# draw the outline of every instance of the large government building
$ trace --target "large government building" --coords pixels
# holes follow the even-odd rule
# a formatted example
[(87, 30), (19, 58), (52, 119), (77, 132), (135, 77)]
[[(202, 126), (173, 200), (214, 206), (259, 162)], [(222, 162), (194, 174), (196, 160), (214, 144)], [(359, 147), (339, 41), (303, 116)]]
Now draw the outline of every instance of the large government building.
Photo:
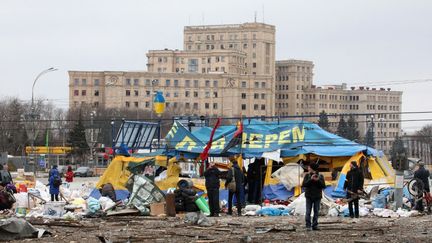
[[(317, 121), (317, 115), (324, 110), (328, 114), (375, 114), (358, 117), (360, 135), (363, 137), (371, 123), (374, 128), (376, 147), (388, 152), (394, 137), (401, 132), (400, 119), (402, 92), (383, 88), (357, 87), (349, 87), (345, 84), (335, 85), (317, 86), (313, 84), (313, 62), (300, 60), (275, 60), (275, 26), (256, 22), (250, 23), (226, 25), (186, 26), (184, 30), (183, 50), (150, 50), (147, 54), (147, 70), (138, 72), (122, 71), (69, 71), (70, 108), (77, 107), (83, 104), (102, 108), (151, 109), (151, 102), (154, 91), (159, 90), (163, 92), (168, 110), (177, 115), (198, 115), (232, 117), (237, 116), (302, 116), (308, 120)], [(330, 117), (331, 129), (336, 130), (338, 117)]]

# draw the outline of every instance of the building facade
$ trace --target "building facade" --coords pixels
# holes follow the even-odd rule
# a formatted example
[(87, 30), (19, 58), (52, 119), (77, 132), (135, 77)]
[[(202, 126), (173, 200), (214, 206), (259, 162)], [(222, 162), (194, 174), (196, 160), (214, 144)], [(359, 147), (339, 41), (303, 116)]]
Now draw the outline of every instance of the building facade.
[(140, 109), (151, 110), (152, 93), (157, 90), (162, 91), (165, 97), (167, 108), (177, 115), (202, 115), (231, 117), (236, 116), (273, 116), (275, 103), (274, 67), (275, 59), (275, 26), (259, 23), (247, 23), (235, 25), (185, 26), (184, 31), (184, 50), (150, 50), (146, 55), (148, 59), (147, 71), (139, 72), (119, 72), (103, 71), (99, 72), (69, 71), (70, 107), (76, 107), (84, 104), (96, 107), (111, 108)]
[(141, 109), (150, 110), (152, 106), (152, 93), (157, 90), (162, 90), (166, 101), (166, 106), (173, 114), (184, 115), (199, 115), (232, 117), (237, 115), (254, 116), (271, 116), (274, 104), (270, 98), (272, 87), (267, 84), (272, 82), (267, 76), (224, 74), (195, 74), (185, 73), (180, 75), (176, 73), (127, 72), (114, 72), (110, 71), (98, 72), (69, 71), (70, 104), (71, 108), (87, 105), (103, 108), (132, 109)]
[(346, 84), (317, 86), (313, 84), (313, 63), (308, 61), (294, 60), (276, 61), (276, 114), (280, 116), (304, 116), (304, 119), (317, 122), (319, 113), (324, 111), (329, 115), (330, 129), (336, 132), (340, 117), (339, 114), (346, 114), (345, 121), (350, 114), (356, 114), (355, 118), (358, 124), (358, 129), (361, 137), (365, 136), (367, 130), (373, 131), (375, 142), (375, 147), (382, 150), (387, 154), (390, 150), (395, 137), (400, 136), (401, 128), (401, 118), (400, 114), (402, 106), (402, 92), (384, 88), (356, 87), (352, 87), (348, 88)]

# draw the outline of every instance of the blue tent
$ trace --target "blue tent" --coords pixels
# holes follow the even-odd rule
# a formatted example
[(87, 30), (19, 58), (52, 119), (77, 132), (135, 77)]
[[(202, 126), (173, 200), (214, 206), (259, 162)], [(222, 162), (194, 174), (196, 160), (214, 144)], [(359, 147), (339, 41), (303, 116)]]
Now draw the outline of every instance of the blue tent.
[[(383, 153), (371, 148), (354, 142), (325, 131), (317, 125), (313, 123), (300, 120), (293, 120), (266, 122), (259, 120), (243, 120), (243, 129), (242, 144), (232, 147), (227, 152), (222, 153), (224, 149), (232, 138), (237, 129), (237, 126), (220, 126), (215, 132), (211, 149), (208, 154), (213, 157), (225, 157), (237, 154), (241, 154), (243, 158), (261, 157), (264, 152), (269, 152), (277, 150), (281, 150), (281, 157), (293, 157), (302, 154), (313, 154), (321, 156), (351, 156), (362, 151), (366, 154), (376, 156)], [(204, 127), (193, 132), (191, 132), (178, 122), (175, 123), (165, 138), (169, 154), (174, 155), (182, 154), (187, 158), (195, 158), (202, 152), (209, 140), (210, 134), (213, 128), (209, 127)]]

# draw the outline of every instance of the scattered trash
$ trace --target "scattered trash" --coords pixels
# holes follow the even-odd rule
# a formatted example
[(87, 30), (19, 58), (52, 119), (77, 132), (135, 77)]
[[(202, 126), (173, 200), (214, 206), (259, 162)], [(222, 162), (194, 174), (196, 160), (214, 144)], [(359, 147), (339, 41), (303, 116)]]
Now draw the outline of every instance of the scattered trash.
[(42, 229), (38, 229), (25, 220), (18, 218), (8, 218), (8, 219), (0, 221), (0, 241), (6, 241), (22, 239), (27, 238), (41, 238), (42, 236), (50, 233)]

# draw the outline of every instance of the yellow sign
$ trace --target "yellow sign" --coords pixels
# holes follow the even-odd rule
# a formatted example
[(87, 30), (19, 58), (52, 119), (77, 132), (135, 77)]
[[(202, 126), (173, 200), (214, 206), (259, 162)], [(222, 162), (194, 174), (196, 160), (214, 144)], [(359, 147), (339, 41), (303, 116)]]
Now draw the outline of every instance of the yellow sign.
[(37, 146), (33, 147), (33, 150), (31, 146), (26, 146), (26, 150), (25, 148), (26, 154), (66, 154), (71, 152), (72, 151), (72, 147), (55, 147)]

